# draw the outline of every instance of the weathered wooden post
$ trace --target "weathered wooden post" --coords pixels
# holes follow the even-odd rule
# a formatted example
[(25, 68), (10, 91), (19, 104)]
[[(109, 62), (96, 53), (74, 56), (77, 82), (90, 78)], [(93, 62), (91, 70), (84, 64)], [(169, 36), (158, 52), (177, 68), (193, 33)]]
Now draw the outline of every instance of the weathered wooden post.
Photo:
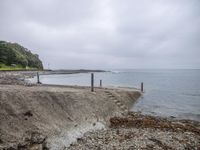
[(94, 75), (95, 74), (91, 73), (91, 91), (94, 92)]
[(37, 82), (39, 85), (40, 81), (39, 76), (39, 72), (37, 72)]
[(102, 87), (102, 80), (100, 80), (100, 87)]
[(143, 82), (141, 82), (141, 92), (143, 92), (144, 91), (143, 86)]

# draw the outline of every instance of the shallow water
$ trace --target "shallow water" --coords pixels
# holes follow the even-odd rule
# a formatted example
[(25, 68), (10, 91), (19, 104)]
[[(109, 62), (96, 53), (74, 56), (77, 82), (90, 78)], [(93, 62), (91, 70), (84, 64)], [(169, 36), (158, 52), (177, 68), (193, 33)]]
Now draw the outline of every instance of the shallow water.
[[(148, 114), (164, 116), (172, 116), (180, 118), (197, 120), (200, 121), (200, 70), (116, 70), (111, 72), (95, 73), (95, 85), (99, 87), (99, 80), (102, 79), (103, 81), (103, 86), (122, 86), (135, 87), (139, 88), (141, 82), (144, 82), (144, 87), (145, 91), (143, 95), (137, 102), (133, 107), (132, 110), (136, 111), (140, 111), (145, 114)], [(73, 85), (90, 85), (90, 73), (83, 74), (79, 74), (61, 75), (44, 75), (39, 77), (42, 83), (50, 84)], [(32, 81), (34, 82), (36, 79), (35, 77)]]

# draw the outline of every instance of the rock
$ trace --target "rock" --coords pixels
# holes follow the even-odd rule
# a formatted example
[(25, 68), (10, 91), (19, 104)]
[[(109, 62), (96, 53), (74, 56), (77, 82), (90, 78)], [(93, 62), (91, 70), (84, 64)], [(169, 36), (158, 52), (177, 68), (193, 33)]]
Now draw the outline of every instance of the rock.
[(33, 116), (32, 112), (30, 110), (26, 112), (25, 111), (24, 116), (31, 117)]
[(33, 144), (32, 147), (31, 145), (29, 149), (32, 150), (43, 150), (43, 145), (41, 144)]
[(37, 132), (33, 132), (31, 135), (31, 143), (41, 144), (45, 142), (44, 141), (46, 140), (46, 137), (43, 135)]
[(4, 143), (3, 142), (0, 138), (0, 144)]
[[(120, 149), (118, 150), (127, 149), (145, 149), (149, 150), (154, 149), (162, 149), (166, 150), (171, 149), (199, 149), (200, 145), (199, 141), (200, 139), (200, 134), (198, 134), (199, 130), (197, 129), (199, 125), (184, 121), (185, 122), (179, 121), (171, 121), (167, 119), (141, 115), (142, 114), (135, 114), (137, 113), (122, 117), (116, 117), (111, 124), (114, 123), (115, 126), (113, 128), (112, 126), (106, 130), (101, 130), (93, 132), (89, 132), (83, 135), (84, 141), (77, 141), (77, 143), (66, 148), (70, 150), (81, 149), (97, 149), (99, 148), (103, 150), (106, 149)], [(197, 128), (194, 129), (195, 125)], [(186, 131), (188, 132), (181, 132)]]

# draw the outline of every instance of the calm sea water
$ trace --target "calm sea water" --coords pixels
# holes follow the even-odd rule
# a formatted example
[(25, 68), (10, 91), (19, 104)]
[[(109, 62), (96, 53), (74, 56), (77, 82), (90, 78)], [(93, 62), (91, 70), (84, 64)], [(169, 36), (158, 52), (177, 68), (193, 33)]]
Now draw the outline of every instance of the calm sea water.
[[(103, 81), (103, 86), (113, 86), (134, 87), (139, 88), (141, 82), (144, 82), (144, 87), (145, 91), (142, 97), (133, 105), (132, 110), (135, 111), (140, 111), (145, 114), (164, 116), (168, 117), (172, 116), (180, 118), (196, 120), (200, 121), (200, 70), (116, 70), (111, 72), (95, 73), (95, 85), (99, 87), (99, 80), (102, 79)], [(81, 74), (59, 75), (44, 75), (40, 77), (42, 83), (50, 84), (73, 85), (90, 85), (90, 74), (86, 73), (87, 74)], [(32, 80), (35, 81), (36, 77)]]

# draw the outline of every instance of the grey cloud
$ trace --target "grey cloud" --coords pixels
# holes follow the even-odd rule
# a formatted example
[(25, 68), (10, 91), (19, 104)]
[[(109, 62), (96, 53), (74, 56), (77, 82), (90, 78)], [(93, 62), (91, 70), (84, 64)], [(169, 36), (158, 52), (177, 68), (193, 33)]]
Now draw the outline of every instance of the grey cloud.
[(120, 68), (199, 68), (200, 64), (199, 58), (200, 54), (199, 48), (200, 46), (200, 1), (196, 0), (170, 0), (166, 1), (162, 0), (129, 0), (125, 1), (117, 0), (72, 0), (45, 0), (41, 1), (37, 0), (23, 0), (19, 1), (11, 0), (2, 0), (0, 6), (0, 22), (1, 26), (0, 31), (0, 39), (19, 43), (30, 49), (35, 53), (39, 54), (46, 67), (49, 62), (52, 69), (59, 68), (99, 68), (103, 69)]

